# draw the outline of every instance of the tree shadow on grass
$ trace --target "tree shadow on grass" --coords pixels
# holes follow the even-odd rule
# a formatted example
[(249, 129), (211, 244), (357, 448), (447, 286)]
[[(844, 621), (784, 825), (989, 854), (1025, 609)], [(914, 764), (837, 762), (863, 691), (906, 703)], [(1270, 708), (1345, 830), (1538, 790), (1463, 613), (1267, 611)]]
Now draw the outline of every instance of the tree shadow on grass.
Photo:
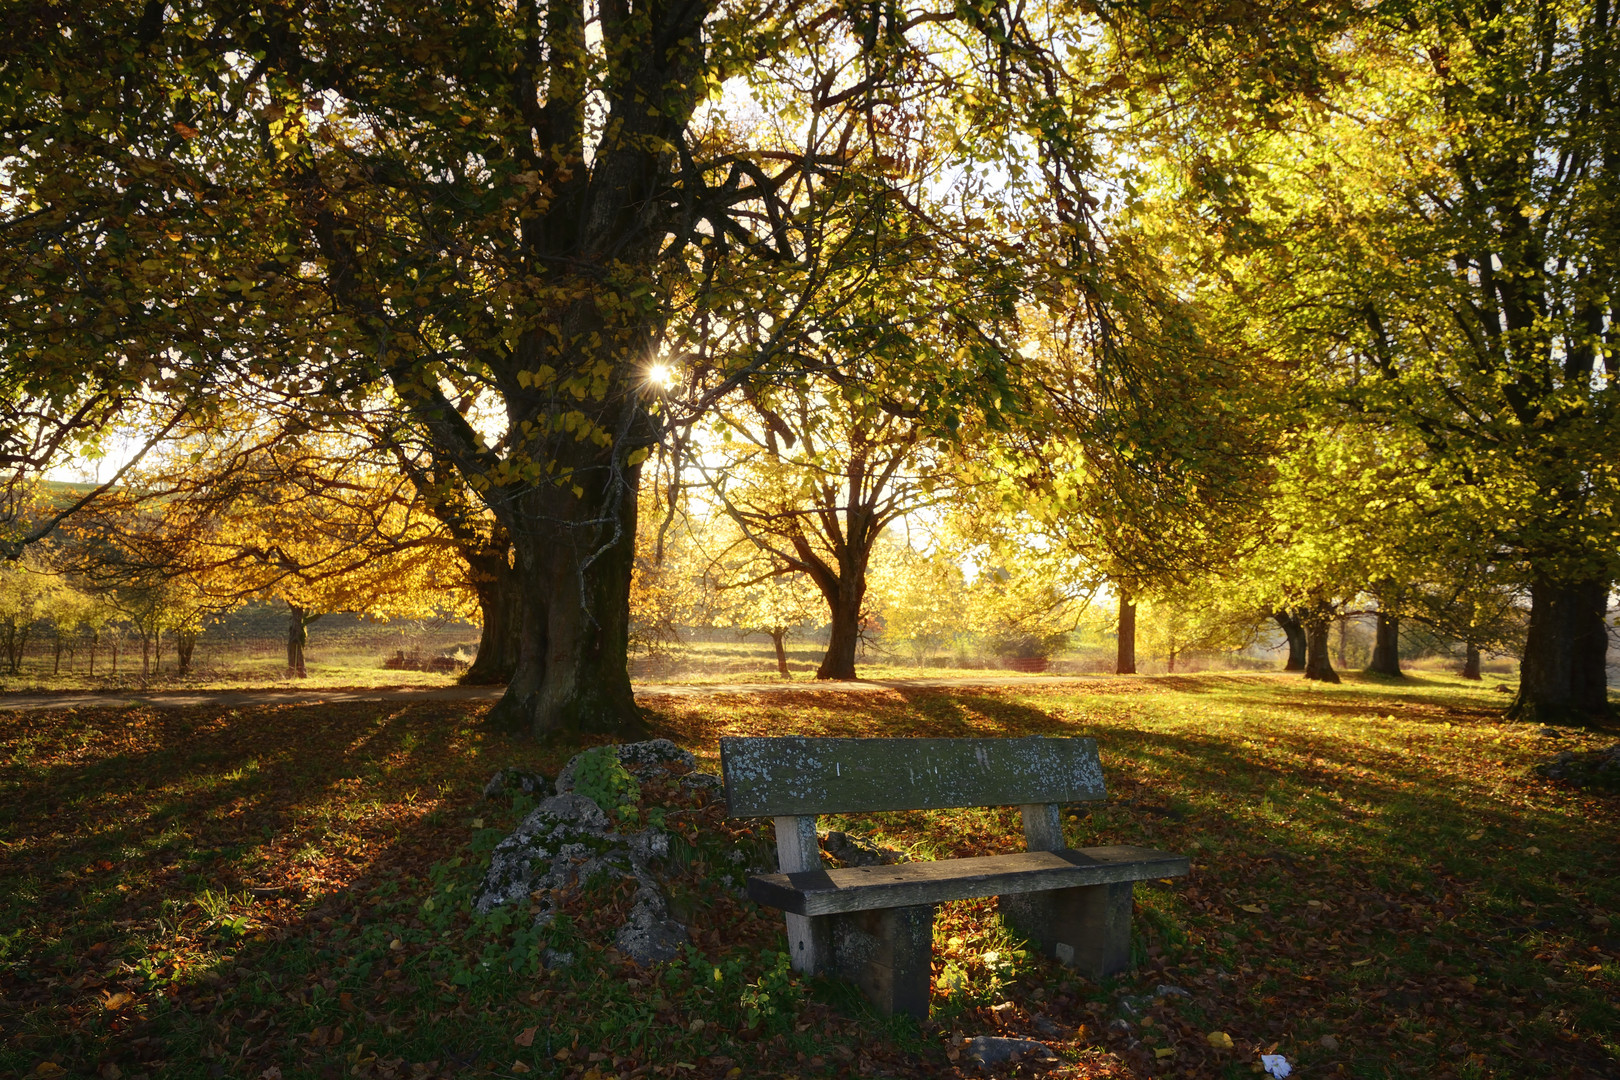
[[(701, 744), (723, 733), (882, 736), (1091, 735), (1098, 739), (1111, 798), (1072, 823), (1072, 842), (1140, 844), (1193, 854), (1193, 878), (1138, 893), (1144, 926), (1155, 919), (1197, 941), (1152, 977), (1197, 986), (1193, 1003), (1205, 1024), (1247, 1033), (1252, 1044), (1285, 1041), (1296, 1063), (1327, 1072), (1339, 1064), (1384, 1075), (1447, 1075), (1466, 1065), (1510, 1075), (1609, 1074), (1617, 1064), (1597, 1034), (1620, 1022), (1615, 1006), (1590, 979), (1570, 981), (1571, 964), (1606, 942), (1584, 923), (1585, 909), (1612, 910), (1620, 901), (1620, 864), (1605, 839), (1616, 814), (1572, 815), (1573, 799), (1461, 748), (1360, 738), (1353, 722), (1334, 728), (1334, 718), (1372, 716), (1374, 702), (1292, 701), (1292, 694), (1227, 697), (1225, 703), (1261, 707), (1249, 719), (1211, 716), (1206, 725), (1104, 711), (1075, 718), (1074, 697), (1034, 698), (1019, 689), (942, 691), (915, 687), (886, 695), (800, 697), (772, 716), (707, 724), (681, 709), (662, 719), (670, 732)], [(958, 815), (942, 824), (980, 829), (961, 842), (1013, 851), (1019, 844), (1015, 813)], [(1217, 1061), (1193, 1040), (1178, 1043), (1177, 1066), (1216, 1071)], [(1354, 1051), (1332, 1051), (1316, 1038), (1354, 1039)], [(1429, 711), (1445, 708), (1415, 691), (1407, 699)], [(1202, 974), (1219, 966), (1236, 977), (1213, 984)], [(1131, 1062), (1132, 1050), (1115, 1038), (1109, 1045)], [(1479, 1030), (1508, 1033), (1482, 1042)], [(885, 831), (909, 827), (885, 817)]]

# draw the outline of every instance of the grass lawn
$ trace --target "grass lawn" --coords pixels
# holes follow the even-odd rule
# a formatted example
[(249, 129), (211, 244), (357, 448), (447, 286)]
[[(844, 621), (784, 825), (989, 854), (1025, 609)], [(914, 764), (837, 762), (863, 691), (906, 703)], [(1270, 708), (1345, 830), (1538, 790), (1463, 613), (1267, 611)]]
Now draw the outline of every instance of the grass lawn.
[[(1620, 799), (1563, 788), (1528, 771), (1558, 750), (1612, 745), (1615, 729), (1547, 739), (1499, 719), (1507, 695), (1428, 673), (1412, 680), (1313, 686), (1287, 676), (1207, 675), (1110, 680), (1076, 686), (653, 699), (653, 727), (715, 765), (721, 734), (955, 735), (1084, 734), (1099, 738), (1110, 798), (1068, 819), (1071, 844), (1137, 843), (1191, 854), (1191, 878), (1137, 888), (1135, 972), (1094, 986), (1022, 951), (984, 901), (945, 905), (936, 920), (934, 1017), (923, 1026), (874, 1018), (846, 986), (801, 984), (783, 973), (779, 917), (736, 898), (728, 847), (752, 843), (750, 828), (698, 804), (684, 810), (672, 900), (694, 938), (684, 959), (644, 970), (592, 945), (629, 897), (586, 891), (541, 932), (519, 911), (474, 919), (467, 904), (485, 855), (526, 807), (481, 800), (483, 781), (507, 764), (554, 772), (578, 746), (541, 747), (482, 731), (479, 709), (445, 703), (0, 713), (0, 1075), (127, 1077), (413, 1077), (469, 1074), (536, 1077), (979, 1076), (959, 1045), (979, 1033), (1038, 1036), (1061, 1055), (1057, 1066), (1002, 1066), (1002, 1075), (1253, 1077), (1261, 1051), (1285, 1054), (1300, 1076), (1612, 1077), (1620, 1074)], [(1016, 850), (1022, 841), (1014, 808), (825, 820), (926, 858)], [(574, 964), (546, 963), (548, 948), (576, 954)]]

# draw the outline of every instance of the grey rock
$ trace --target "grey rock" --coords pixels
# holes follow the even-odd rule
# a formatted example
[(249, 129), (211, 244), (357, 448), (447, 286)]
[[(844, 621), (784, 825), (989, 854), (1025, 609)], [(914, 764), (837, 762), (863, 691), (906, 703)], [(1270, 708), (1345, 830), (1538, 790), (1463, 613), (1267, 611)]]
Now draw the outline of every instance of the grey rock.
[(1135, 1016), (1139, 1015), (1141, 1011), (1141, 1007), (1140, 1003), (1137, 999), (1127, 995), (1120, 998), (1116, 1003), (1117, 1007), (1121, 1013), (1127, 1016)]
[[(696, 760), (693, 755), (667, 739), (655, 739), (640, 742), (619, 744), (614, 748), (621, 764), (633, 776), (639, 780), (647, 780), (667, 774), (666, 765), (678, 764), (689, 770), (695, 768)], [(576, 755), (561, 769), (556, 782), (556, 791), (569, 793), (574, 788), (573, 777), (581, 755)]]
[(1189, 991), (1181, 987), (1172, 985), (1161, 984), (1156, 987), (1155, 996), (1161, 998), (1172, 996), (1176, 996), (1189, 998), (1192, 996)]
[(1122, 1018), (1116, 1018), (1109, 1023), (1109, 1029), (1128, 1034), (1133, 1030), (1133, 1026), (1129, 1021)]
[(689, 789), (705, 791), (712, 795), (723, 795), (725, 789), (722, 777), (709, 773), (693, 772), (681, 776), (680, 781), (681, 786)]
[(607, 817), (592, 800), (571, 792), (546, 798), (492, 851), (490, 865), (474, 899), (474, 910), (484, 915), (498, 906), (525, 898), (535, 891), (554, 889), (576, 883), (583, 868), (576, 860), (588, 859), (594, 853), (604, 853), (616, 847), (614, 838), (610, 838)]
[(1620, 790), (1620, 742), (1607, 748), (1593, 751), (1563, 751), (1549, 761), (1536, 765), (1533, 771), (1544, 777), (1569, 783), (1577, 787), (1613, 791)]
[(1563, 737), (1562, 733), (1556, 729), (1551, 727), (1542, 727), (1535, 733), (1537, 737), (1556, 739)]
[(966, 1043), (966, 1055), (984, 1066), (991, 1066), (1022, 1058), (1050, 1059), (1056, 1057), (1055, 1053), (1044, 1044), (1033, 1040), (992, 1036), (977, 1036)]
[(495, 773), (483, 790), (483, 798), (490, 799), (508, 797), (516, 793), (521, 793), (542, 798), (550, 797), (555, 791), (550, 780), (541, 774), (513, 767), (509, 767)]
[(846, 865), (851, 867), (885, 865), (906, 861), (905, 853), (878, 845), (866, 838), (835, 830), (827, 833), (821, 842), (823, 849)]
[[(536, 924), (548, 923), (555, 915), (556, 893), (601, 875), (635, 881), (637, 887), (631, 912), (614, 937), (614, 945), (626, 956), (643, 964), (675, 958), (688, 937), (685, 927), (670, 917), (652, 865), (669, 854), (669, 836), (663, 830), (651, 827), (626, 835), (614, 832), (605, 813), (594, 801), (571, 790), (544, 800), (493, 850), (489, 867), (474, 900), (474, 910), (484, 914), (503, 904), (535, 897), (541, 901)], [(547, 951), (546, 966), (564, 966), (574, 958)], [(657, 748), (642, 759), (672, 760)]]
[(688, 937), (685, 927), (668, 917), (666, 901), (654, 886), (643, 885), (637, 892), (631, 913), (626, 923), (616, 934), (615, 942), (620, 951), (638, 963), (645, 964), (675, 958)]
[(1030, 1024), (1037, 1032), (1049, 1038), (1065, 1038), (1072, 1034), (1072, 1029), (1060, 1024), (1041, 1014), (1037, 1014), (1031, 1018)]
[(547, 968), (563, 968), (571, 966), (575, 960), (574, 953), (555, 950), (548, 947), (542, 952), (542, 961)]

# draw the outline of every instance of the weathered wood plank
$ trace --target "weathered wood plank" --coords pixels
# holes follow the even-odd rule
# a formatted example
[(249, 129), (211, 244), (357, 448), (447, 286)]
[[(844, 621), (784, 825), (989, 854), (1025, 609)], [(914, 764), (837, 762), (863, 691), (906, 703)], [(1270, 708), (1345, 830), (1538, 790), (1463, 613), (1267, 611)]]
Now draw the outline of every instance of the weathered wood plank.
[[(805, 975), (823, 974), (830, 968), (832, 961), (830, 920), (785, 912), (785, 923), (791, 964), (795, 970)], [(816, 817), (812, 815), (799, 816), (778, 816), (775, 821), (779, 869), (785, 873), (819, 870), (823, 865), (816, 826)]]
[(1024, 804), (1021, 809), (1026, 842), (1026, 851), (1055, 851), (1068, 848), (1063, 833), (1060, 808), (1053, 804)]
[(733, 816), (768, 816), (1062, 803), (1100, 799), (1106, 794), (1095, 741), (1090, 738), (946, 739), (853, 739), (784, 737), (721, 739), (721, 755), (729, 812)]
[(749, 896), (760, 904), (800, 915), (818, 915), (938, 903), (945, 901), (1174, 877), (1187, 874), (1191, 865), (1185, 856), (1132, 846), (1109, 846), (1073, 850), (1028, 852), (975, 858), (753, 876), (748, 883)]

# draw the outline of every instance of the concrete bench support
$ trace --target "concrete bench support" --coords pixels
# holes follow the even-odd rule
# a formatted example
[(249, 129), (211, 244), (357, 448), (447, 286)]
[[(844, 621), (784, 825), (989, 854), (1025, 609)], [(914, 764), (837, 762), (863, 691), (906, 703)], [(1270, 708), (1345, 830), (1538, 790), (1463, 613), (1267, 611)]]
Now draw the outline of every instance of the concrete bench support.
[(998, 906), (1007, 925), (1039, 946), (1042, 952), (1096, 982), (1129, 969), (1133, 884), (1127, 881), (999, 897)]
[(922, 1020), (928, 1016), (930, 994), (933, 905), (913, 906), (854, 912), (832, 917), (836, 974), (855, 983), (884, 1015), (903, 1014)]

